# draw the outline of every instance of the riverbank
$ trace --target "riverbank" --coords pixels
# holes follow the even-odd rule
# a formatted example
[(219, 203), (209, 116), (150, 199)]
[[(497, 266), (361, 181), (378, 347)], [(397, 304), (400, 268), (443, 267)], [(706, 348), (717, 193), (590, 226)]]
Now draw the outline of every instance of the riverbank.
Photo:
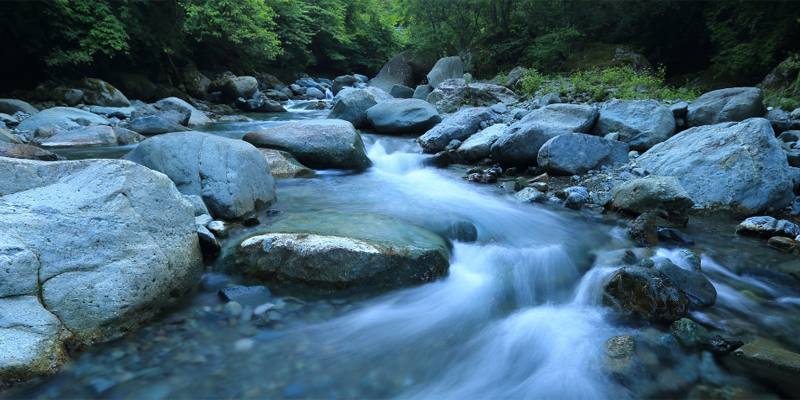
[[(70, 158), (123, 157), (129, 161), (24, 161), (2, 158), (9, 182), (3, 194), (3, 214), (15, 218), (2, 227), (9, 235), (11, 283), (2, 293), (3, 301), (29, 300), (30, 306), (59, 318), (25, 330), (9, 325), (13, 340), (45, 354), (20, 374), (19, 361), (36, 352), (17, 351), (16, 365), (2, 371), (15, 378), (57, 371), (65, 344), (78, 359), (58, 375), (12, 389), (12, 397), (110, 396), (159, 397), (519, 397), (530, 393), (601, 397), (619, 397), (792, 394), (795, 389), (785, 377), (796, 359), (797, 263), (791, 218), (797, 174), (786, 157), (785, 132), (779, 141), (756, 89), (739, 88), (708, 94), (690, 104), (614, 100), (601, 104), (564, 104), (553, 96), (523, 100), (505, 86), (459, 79), (458, 60), (441, 60), (428, 75), (429, 86), (406, 91), (386, 73), (375, 78), (395, 96), (353, 77), (350, 87), (312, 81), (338, 95), (333, 100), (284, 103), (291, 111), (223, 118), (189, 127), (204, 111), (172, 99), (132, 107), (131, 114), (101, 116), (86, 110), (41, 110), (15, 124), (12, 136), (38, 143)], [(175, 122), (183, 132), (145, 133), (133, 129), (153, 120)], [(743, 217), (767, 213), (787, 220), (755, 223), (755, 228), (735, 229)], [(155, 321), (137, 312), (167, 308)], [(734, 213), (735, 219), (703, 215), (721, 210)], [(68, 257), (60, 257), (52, 248), (75, 248)], [(133, 332), (82, 353), (74, 351)]]

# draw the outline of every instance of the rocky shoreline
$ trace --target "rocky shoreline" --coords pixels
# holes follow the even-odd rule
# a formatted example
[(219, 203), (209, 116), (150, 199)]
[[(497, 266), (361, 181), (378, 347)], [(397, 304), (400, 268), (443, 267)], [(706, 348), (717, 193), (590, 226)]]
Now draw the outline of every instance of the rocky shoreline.
[[(372, 165), (358, 130), (415, 137), (430, 166), (466, 168), (465, 181), (498, 185), (521, 203), (541, 203), (599, 215), (612, 213), (628, 220), (627, 238), (639, 247), (620, 252), (603, 284), (602, 303), (628, 323), (666, 326), (681, 343), (745, 366), (764, 365), (772, 372), (766, 379), (788, 395), (800, 393), (789, 377), (796, 373), (800, 354), (758, 338), (740, 340), (726, 332), (707, 329), (692, 319), (693, 312), (713, 307), (718, 296), (697, 255), (687, 249), (680, 260), (655, 256), (650, 250), (661, 244), (689, 245), (693, 240), (683, 231), (694, 219), (721, 212), (740, 219), (736, 234), (764, 238), (766, 246), (796, 258), (800, 252), (800, 162), (798, 156), (800, 111), (766, 110), (759, 88), (729, 88), (712, 91), (689, 103), (654, 100), (613, 100), (600, 104), (563, 102), (554, 94), (523, 100), (507, 86), (471, 80), (458, 57), (441, 58), (421, 80), (420, 66), (401, 55), (392, 59), (373, 80), (357, 74), (328, 79), (302, 78), (287, 86), (271, 76), (237, 76), (227, 73), (212, 80), (195, 70), (182, 85), (189, 98), (169, 96), (150, 103), (132, 100), (108, 82), (87, 78), (71, 86), (39, 87), (29, 100), (0, 99), (0, 211), (4, 236), (0, 261), (0, 302), (5, 310), (0, 321), (0, 377), (5, 385), (56, 372), (68, 358), (69, 349), (109, 340), (136, 328), (198, 286), (206, 264), (221, 260), (229, 274), (246, 276), (260, 282), (286, 282), (330, 289), (364, 287), (383, 290), (433, 281), (447, 273), (453, 241), (476, 241), (475, 226), (422, 227), (381, 216), (322, 213), (270, 216), (269, 209), (279, 195), (275, 180), (315, 174), (314, 169), (366, 170)], [(294, 121), (242, 134), (242, 141), (192, 130), (214, 122), (236, 120), (236, 112), (283, 112), (288, 99), (305, 99), (309, 108), (332, 108), (328, 119)], [(634, 336), (616, 336), (607, 341), (612, 375), (625, 382), (635, 371)], [(124, 159), (67, 161), (57, 154), (58, 149), (93, 146), (131, 146)], [(243, 311), (235, 295), (225, 295), (225, 312)], [(795, 289), (800, 272), (799, 261), (784, 268)], [(229, 234), (242, 226), (260, 226), (258, 234), (241, 237)], [(361, 230), (345, 229), (353, 220), (368, 221)], [(141, 98), (152, 100), (155, 90)]]

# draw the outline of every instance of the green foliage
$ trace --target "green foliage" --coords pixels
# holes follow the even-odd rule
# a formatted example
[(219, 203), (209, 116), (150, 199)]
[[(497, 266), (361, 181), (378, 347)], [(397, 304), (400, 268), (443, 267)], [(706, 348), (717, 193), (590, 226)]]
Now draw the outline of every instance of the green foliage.
[(43, 61), (49, 66), (59, 66), (73, 64), (90, 64), (98, 53), (108, 57), (126, 53), (128, 49), (128, 36), (123, 25), (115, 15), (112, 9), (107, 2), (98, 0), (54, 0), (45, 10), (46, 16), (53, 24), (61, 39), (54, 42), (49, 53)]
[(529, 69), (522, 77), (520, 87), (522, 92), (529, 95), (541, 95), (549, 93), (556, 93), (563, 97), (582, 98), (593, 101), (604, 101), (611, 98), (624, 99), (636, 99), (691, 100), (699, 95), (696, 91), (685, 88), (674, 88), (665, 83), (663, 67), (653, 72), (638, 72), (630, 67), (608, 67), (608, 68), (584, 70), (567, 75), (547, 76), (534, 69)]
[(181, 4), (185, 13), (183, 24), (185, 32), (199, 42), (217, 50), (224, 54), (233, 54), (242, 55), (253, 60), (263, 59), (268, 60), (274, 59), (281, 51), (280, 43), (273, 19), (276, 15), (273, 9), (262, 0), (180, 0)]
[(572, 27), (566, 27), (557, 29), (551, 32), (542, 35), (536, 38), (526, 52), (527, 59), (536, 68), (542, 70), (557, 70), (567, 58), (577, 42), (583, 35)]

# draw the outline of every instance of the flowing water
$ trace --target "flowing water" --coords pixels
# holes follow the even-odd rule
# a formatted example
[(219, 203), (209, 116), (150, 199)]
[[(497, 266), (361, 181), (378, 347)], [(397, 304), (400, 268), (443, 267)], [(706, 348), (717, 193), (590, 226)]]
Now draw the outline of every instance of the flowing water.
[[(745, 376), (730, 372), (708, 352), (684, 352), (665, 327), (632, 326), (615, 318), (600, 302), (602, 280), (616, 268), (613, 255), (630, 246), (620, 222), (586, 213), (515, 203), (510, 195), (490, 185), (469, 184), (460, 179), (464, 171), (426, 167), (413, 139), (364, 134), (373, 168), (361, 173), (322, 171), (315, 178), (282, 180), (278, 184), (277, 212), (338, 211), (388, 214), (430, 228), (467, 220), (478, 228), (478, 241), (453, 244), (449, 275), (432, 283), (385, 293), (321, 293), (268, 284), (274, 295), (274, 309), (256, 322), (228, 318), (214, 292), (201, 292), (148, 326), (117, 341), (87, 349), (59, 374), (8, 391), (4, 396), (48, 398), (102, 397), (107, 398), (390, 398), (413, 399), (598, 398), (684, 396), (699, 385), (716, 387), (735, 386), (763, 396), (773, 389)], [(796, 351), (800, 348), (800, 296), (797, 283), (788, 283), (774, 266), (786, 260), (756, 240), (736, 238), (730, 225), (702, 220), (689, 230), (698, 243), (693, 249), (702, 254), (702, 267), (720, 293), (715, 307), (691, 316), (711, 326), (739, 334), (767, 336)], [(623, 383), (606, 368), (605, 341), (614, 335), (635, 334), (642, 367)], [(259, 120), (216, 124), (204, 130), (237, 139), (249, 130), (291, 119), (324, 117), (326, 111), (306, 111), (300, 110), (278, 115), (252, 115)], [(65, 152), (70, 158), (115, 157), (127, 149), (96, 149)], [(676, 249), (661, 248), (656, 253), (680, 262)], [(248, 227), (235, 234), (246, 236)]]

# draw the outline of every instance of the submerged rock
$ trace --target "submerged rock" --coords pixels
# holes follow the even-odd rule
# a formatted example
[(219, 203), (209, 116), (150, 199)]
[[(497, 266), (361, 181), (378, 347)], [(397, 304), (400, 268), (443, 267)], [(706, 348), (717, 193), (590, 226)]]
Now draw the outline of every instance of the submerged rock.
[(246, 134), (243, 140), (256, 146), (275, 149), (289, 152), (303, 164), (309, 167), (319, 169), (365, 169), (372, 165), (367, 155), (361, 137), (350, 122), (340, 120), (330, 119), (324, 120), (293, 121), (288, 123), (266, 128)]
[(604, 286), (603, 303), (624, 314), (630, 315), (653, 321), (665, 320), (672, 321), (679, 319), (687, 314), (689, 301), (685, 293), (672, 282), (668, 277), (653, 269), (629, 266), (621, 268), (614, 272), (607, 280)]
[(654, 258), (655, 269), (669, 278), (672, 283), (687, 294), (691, 307), (709, 307), (715, 304), (717, 293), (713, 285), (702, 272), (685, 269), (677, 266), (665, 258)]
[(777, 236), (781, 236), (789, 238), (794, 238), (800, 235), (800, 226), (790, 221), (781, 219), (781, 220), (768, 216), (754, 216), (746, 219), (739, 224), (736, 229), (736, 233), (741, 235), (756, 236), (766, 238)]
[(266, 227), (265, 231), (243, 241), (235, 250), (234, 262), (230, 263), (232, 271), (259, 278), (297, 281), (329, 287), (358, 286), (373, 288), (399, 286), (430, 281), (446, 273), (449, 263), (448, 243), (435, 233), (408, 223), (389, 217), (367, 214), (351, 214), (328, 212), (313, 212), (287, 215)]
[(790, 397), (800, 397), (800, 382), (797, 378), (800, 374), (800, 354), (791, 351), (782, 347), (776, 343), (762, 338), (756, 338), (756, 340), (746, 344), (733, 352), (729, 360), (737, 369), (754, 374), (780, 388), (783, 393)]
[(275, 200), (275, 185), (265, 158), (255, 147), (242, 141), (199, 132), (180, 132), (155, 136), (144, 141), (128, 154), (125, 158), (165, 174), (173, 181), (182, 193), (200, 195), (214, 216), (229, 219), (239, 218), (250, 212), (267, 207)]
[(185, 200), (166, 176), (130, 162), (121, 160), (95, 160), (46, 162), (0, 158), (0, 231), (4, 232), (0, 243), (0, 287), (0, 308), (2, 312), (0, 335), (0, 376), (13, 378), (46, 372), (57, 366), (62, 358), (61, 345), (64, 340), (78, 344), (87, 344), (112, 337), (132, 329), (194, 287), (202, 271), (202, 265), (192, 206)]
[(697, 207), (708, 209), (720, 208), (750, 214), (770, 209), (779, 209), (789, 205), (794, 198), (793, 193), (795, 174), (791, 169), (768, 121), (762, 118), (755, 118), (736, 123), (725, 123), (688, 129), (655, 146), (637, 158), (636, 164), (654, 175), (674, 176), (688, 193)]

